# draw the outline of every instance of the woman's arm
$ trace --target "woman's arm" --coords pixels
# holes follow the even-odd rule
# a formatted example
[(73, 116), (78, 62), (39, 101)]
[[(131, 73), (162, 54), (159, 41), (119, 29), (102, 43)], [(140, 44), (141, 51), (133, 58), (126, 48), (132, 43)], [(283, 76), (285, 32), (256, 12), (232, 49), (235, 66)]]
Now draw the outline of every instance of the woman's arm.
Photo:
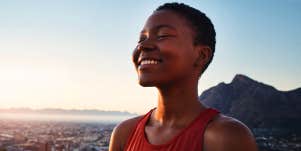
[(239, 121), (229, 117), (223, 116), (221, 115), (216, 119), (209, 124), (205, 132), (204, 137), (204, 147), (205, 151), (258, 151), (258, 150), (255, 139), (251, 132), (244, 124)]
[(141, 117), (142, 116), (140, 116), (122, 122), (115, 127), (111, 135), (110, 143), (109, 147), (109, 151), (123, 151), (129, 137)]
[(120, 134), (118, 133), (122, 133), (119, 131), (121, 131), (119, 127), (118, 129), (119, 126), (119, 125), (115, 127), (111, 135), (109, 147), (109, 151), (122, 151), (121, 146), (121, 142), (119, 141), (123, 138), (120, 138)]

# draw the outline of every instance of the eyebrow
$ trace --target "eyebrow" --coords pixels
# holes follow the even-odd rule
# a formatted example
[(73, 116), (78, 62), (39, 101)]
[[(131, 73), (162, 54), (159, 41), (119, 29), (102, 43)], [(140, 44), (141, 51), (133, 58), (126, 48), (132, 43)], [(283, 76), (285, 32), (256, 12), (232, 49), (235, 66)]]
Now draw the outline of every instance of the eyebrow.
[[(153, 28), (155, 30), (159, 30), (161, 28), (169, 28), (173, 30), (176, 30), (176, 28), (170, 25), (166, 24), (160, 24), (162, 25), (158, 25)], [(144, 33), (147, 31), (143, 30), (139, 33)]]

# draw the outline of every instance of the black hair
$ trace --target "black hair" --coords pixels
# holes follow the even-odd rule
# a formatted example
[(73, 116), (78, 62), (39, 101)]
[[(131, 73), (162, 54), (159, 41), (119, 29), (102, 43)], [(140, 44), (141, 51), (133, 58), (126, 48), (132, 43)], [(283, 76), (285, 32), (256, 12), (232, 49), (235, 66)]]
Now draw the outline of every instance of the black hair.
[(180, 15), (185, 18), (192, 27), (193, 30), (195, 31), (196, 35), (194, 38), (194, 43), (195, 45), (199, 44), (206, 45), (210, 48), (212, 52), (212, 56), (211, 57), (201, 72), (202, 73), (206, 70), (208, 66), (211, 62), (213, 58), (215, 50), (216, 38), (216, 33), (214, 27), (214, 26), (211, 21), (206, 15), (206, 14), (197, 9), (182, 3), (178, 3), (174, 2), (175, 3), (166, 3), (158, 7), (155, 11), (166, 10), (174, 11), (176, 13)]

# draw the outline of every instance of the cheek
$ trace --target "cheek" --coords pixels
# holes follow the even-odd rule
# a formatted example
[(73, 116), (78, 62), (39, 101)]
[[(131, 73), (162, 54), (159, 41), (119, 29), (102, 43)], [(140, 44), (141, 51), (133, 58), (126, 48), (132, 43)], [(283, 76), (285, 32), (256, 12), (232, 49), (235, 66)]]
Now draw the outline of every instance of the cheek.
[(167, 52), (163, 54), (165, 62), (163, 69), (164, 70), (166, 74), (164, 75), (169, 76), (176, 77), (181, 76), (189, 74), (190, 76), (193, 71), (193, 62), (190, 56), (188, 56), (188, 54), (184, 52), (185, 53), (180, 52), (176, 53), (172, 52)]
[(132, 54), (132, 61), (136, 69), (137, 69), (137, 65), (139, 54), (139, 50), (138, 52), (137, 48), (135, 48)]
[(196, 58), (193, 48), (193, 46), (186, 43), (182, 41), (173, 41), (175, 42), (164, 45), (160, 46), (160, 50), (163, 58), (168, 63), (172, 63), (173, 66), (193, 66), (194, 62)]

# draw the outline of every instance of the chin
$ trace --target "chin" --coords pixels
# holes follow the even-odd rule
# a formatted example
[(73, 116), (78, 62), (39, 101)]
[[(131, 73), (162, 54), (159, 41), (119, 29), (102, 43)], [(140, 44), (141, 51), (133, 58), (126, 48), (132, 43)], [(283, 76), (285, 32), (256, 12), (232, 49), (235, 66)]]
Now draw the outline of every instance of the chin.
[(155, 82), (149, 81), (147, 81), (139, 80), (139, 84), (143, 87), (152, 87), (157, 86), (153, 83)]
[(153, 77), (145, 76), (140, 76), (138, 80), (139, 84), (140, 85), (144, 87), (154, 87), (160, 84), (160, 82), (154, 78)]
[(139, 79), (139, 85), (141, 85), (143, 87), (155, 87), (159, 88), (165, 85), (167, 84), (163, 81), (153, 80), (147, 79), (149, 80), (143, 79)]
[(166, 84), (167, 81), (161, 76), (162, 77), (158, 76), (151, 75), (145, 74), (141, 75), (138, 75), (138, 81), (139, 85), (141, 85), (143, 87), (159, 87)]

